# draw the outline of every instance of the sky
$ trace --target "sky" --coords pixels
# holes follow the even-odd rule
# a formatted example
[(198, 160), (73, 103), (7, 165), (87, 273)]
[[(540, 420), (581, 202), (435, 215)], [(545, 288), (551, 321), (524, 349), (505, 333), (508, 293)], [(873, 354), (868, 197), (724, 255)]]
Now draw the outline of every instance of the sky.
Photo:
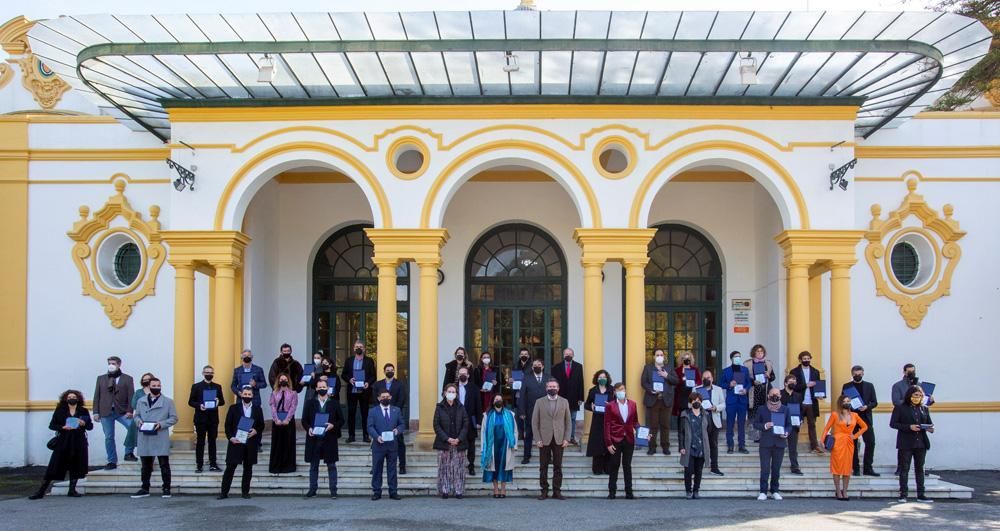
[[(440, 0), (365, 0), (361, 3), (341, 0), (170, 0), (165, 2), (148, 0), (37, 0), (30, 2), (18, 2), (7, 0), (0, 2), (0, 22), (21, 15), (33, 20), (69, 15), (104, 13), (125, 14), (210, 13), (226, 13), (346, 11), (357, 11), (360, 4), (364, 6), (363, 11), (494, 10), (515, 8), (520, 0), (467, 0), (463, 2)], [(539, 10), (710, 10), (845, 10), (849, 11), (876, 10), (880, 11), (923, 10), (931, 0), (762, 0), (755, 2), (743, 0), (535, 0)]]

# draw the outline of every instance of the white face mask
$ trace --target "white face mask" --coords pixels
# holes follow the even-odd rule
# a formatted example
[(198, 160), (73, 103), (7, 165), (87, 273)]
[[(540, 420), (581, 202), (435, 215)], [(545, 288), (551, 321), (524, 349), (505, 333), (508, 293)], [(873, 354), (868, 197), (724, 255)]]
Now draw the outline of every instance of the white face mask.
[(118, 370), (118, 366), (114, 364), (108, 364), (108, 371), (109, 373), (113, 373)]
[(321, 364), (321, 358), (314, 358), (314, 364), (318, 365)]
[(455, 400), (457, 396), (455, 392), (449, 392), (445, 394), (447, 400), (451, 401)]
[(661, 364), (661, 366), (664, 362), (664, 357), (662, 356), (656, 356), (655, 359), (656, 364)]
[(483, 358), (482, 360), (482, 364), (485, 365), (489, 365), (491, 361), (490, 358)]
[(618, 400), (624, 400), (626, 396), (626, 392), (624, 391), (616, 391), (616, 396)]

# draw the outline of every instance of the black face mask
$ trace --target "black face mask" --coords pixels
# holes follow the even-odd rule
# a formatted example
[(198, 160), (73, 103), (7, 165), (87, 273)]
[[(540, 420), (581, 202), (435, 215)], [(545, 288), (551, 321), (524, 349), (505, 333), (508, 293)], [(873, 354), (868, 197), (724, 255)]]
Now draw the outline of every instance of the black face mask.
[(906, 374), (906, 378), (912, 383), (910, 384), (915, 384), (918, 380), (918, 378), (915, 373), (916, 372), (909, 372), (907, 373)]
[(862, 381), (863, 377), (862, 375), (854, 375), (853, 377), (853, 381), (856, 382), (860, 383)]
[(321, 396), (326, 396), (328, 393), (328, 389), (318, 389), (317, 388), (316, 393)]
[(464, 361), (465, 357), (464, 355), (460, 354), (458, 355), (456, 355), (456, 359), (460, 362)]
[(849, 410), (851, 407), (850, 403), (849, 402), (847, 403), (843, 403), (841, 406), (841, 408), (845, 410)]
[(520, 355), (520, 359), (523, 363), (524, 362), (528, 360), (528, 356), (526, 355), (522, 355), (521, 357)]
[(288, 385), (289, 385), (287, 381), (280, 381), (279, 383), (279, 387), (288, 387)]
[(286, 359), (290, 358), (291, 357), (291, 353), (281, 353), (281, 356)]
[(780, 396), (770, 396), (768, 399), (770, 402), (775, 403), (780, 402)]
[(786, 385), (787, 389), (790, 391), (794, 389), (795, 387), (795, 382), (788, 382)]
[(70, 405), (77, 405), (79, 401), (75, 398), (72, 398), (67, 400), (67, 404)]
[(214, 377), (214, 374), (207, 374), (202, 376), (207, 381), (212, 381)]
[(703, 386), (706, 387), (711, 387), (713, 383), (714, 382), (710, 379), (703, 379)]
[(150, 388), (150, 392), (153, 396), (157, 396), (161, 394), (162, 390), (161, 388)]
[(394, 377), (395, 373), (392, 371), (387, 371), (385, 374), (385, 375), (387, 379), (391, 379)]
[(391, 400), (392, 399), (384, 398), (382, 399), (380, 399), (379, 402), (382, 406), (387, 406), (390, 404)]
[(248, 404), (252, 403), (253, 399), (252, 397), (242, 397), (242, 401), (244, 404)]
[(361, 356), (364, 354), (364, 350), (363, 349), (359, 347), (354, 349), (354, 354), (357, 356)]
[(533, 371), (535, 374), (541, 374), (542, 372), (542, 368), (540, 367), (535, 367), (534, 366)]
[(494, 402), (494, 408), (498, 410), (502, 409), (503, 407), (503, 402), (501, 402), (497, 401), (499, 402)]
[(558, 394), (558, 390), (554, 389), (548, 389), (546, 392), (548, 396), (553, 397), (557, 395)]
[(242, 358), (244, 364), (245, 363), (250, 363), (252, 360), (252, 358), (247, 356)]
[(148, 380), (144, 380), (146, 381), (142, 381), (141, 384), (142, 387), (147, 387), (150, 385), (150, 381)]
[(564, 356), (564, 360), (568, 363), (572, 361), (573, 357), (571, 356)]
[(691, 403), (691, 409), (695, 410), (699, 410), (701, 407), (701, 402), (699, 401), (695, 401)]
[(687, 366), (691, 365), (691, 360), (685, 359), (683, 361), (683, 365)]
[(459, 381), (463, 383), (467, 382), (468, 380), (468, 376), (462, 375), (463, 376), (459, 376)]

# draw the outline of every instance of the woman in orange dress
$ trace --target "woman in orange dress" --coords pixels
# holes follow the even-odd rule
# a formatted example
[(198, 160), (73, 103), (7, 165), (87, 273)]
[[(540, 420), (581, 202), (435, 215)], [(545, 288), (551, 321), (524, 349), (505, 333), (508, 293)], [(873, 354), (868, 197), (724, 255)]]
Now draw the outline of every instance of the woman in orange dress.
[(868, 429), (868, 425), (855, 413), (851, 409), (851, 398), (841, 394), (837, 402), (840, 406), (838, 410), (831, 413), (821, 436), (824, 440), (828, 433), (832, 434), (834, 443), (830, 459), (830, 467), (836, 492), (836, 499), (844, 501), (849, 500), (847, 493), (850, 478), (852, 473), (855, 442)]

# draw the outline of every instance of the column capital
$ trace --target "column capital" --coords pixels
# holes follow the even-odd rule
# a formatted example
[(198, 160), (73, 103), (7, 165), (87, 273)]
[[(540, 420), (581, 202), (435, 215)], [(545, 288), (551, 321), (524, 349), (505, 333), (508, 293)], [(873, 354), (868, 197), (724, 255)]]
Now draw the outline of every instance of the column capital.
[(811, 267), (818, 262), (827, 261), (857, 261), (856, 247), (865, 235), (865, 231), (847, 230), (787, 230), (773, 237), (784, 252), (784, 265), (789, 268), (799, 266)]
[(648, 260), (648, 247), (649, 243), (656, 233), (656, 229), (600, 228), (576, 228), (573, 236), (582, 249), (582, 260), (585, 264), (588, 261), (619, 261), (623, 263), (634, 260)]
[(375, 259), (380, 260), (414, 261), (419, 264), (423, 261), (437, 261), (440, 266), (440, 250), (449, 238), (448, 230), (444, 229), (385, 229), (365, 228), (366, 236), (373, 242)]
[(242, 266), (246, 248), (250, 241), (249, 236), (238, 231), (162, 231), (163, 242), (169, 246), (168, 260), (172, 265), (188, 263), (193, 263), (196, 267), (200, 265), (209, 265), (214, 267), (225, 266), (237, 268)]
[(395, 275), (395, 270), (398, 266), (400, 262), (399, 258), (381, 256), (376, 254), (372, 259), (373, 264), (379, 268), (378, 274), (380, 275), (384, 274), (382, 269), (389, 270)]

